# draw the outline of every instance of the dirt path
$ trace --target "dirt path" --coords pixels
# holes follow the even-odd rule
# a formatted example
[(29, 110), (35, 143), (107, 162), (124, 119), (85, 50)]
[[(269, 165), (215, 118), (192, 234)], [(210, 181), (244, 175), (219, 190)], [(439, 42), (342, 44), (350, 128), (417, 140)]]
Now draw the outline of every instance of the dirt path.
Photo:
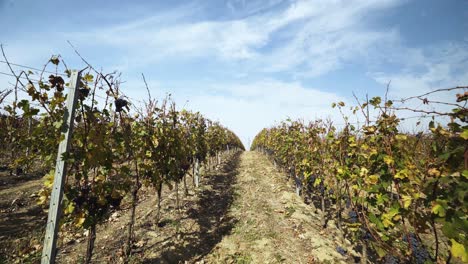
[(206, 263), (319, 263), (324, 262), (337, 263), (344, 262), (344, 258), (337, 252), (335, 243), (324, 235), (325, 231), (321, 232), (319, 216), (313, 212), (312, 208), (304, 203), (293, 193), (293, 189), (289, 186), (283, 175), (277, 172), (265, 156), (255, 152), (244, 152), (241, 156), (239, 171), (234, 189), (235, 200), (227, 216), (238, 220), (230, 234), (223, 239), (205, 259)]
[[(162, 218), (158, 225), (154, 225), (154, 214), (146, 214), (155, 206), (155, 200), (149, 197), (137, 207), (136, 245), (131, 263), (303, 263), (346, 263), (344, 258), (336, 250), (337, 245), (333, 239), (333, 229), (321, 230), (319, 216), (312, 207), (303, 203), (286, 180), (283, 174), (277, 172), (266, 157), (256, 152), (245, 152), (233, 156), (224, 161), (217, 170), (206, 173), (201, 182), (201, 188), (197, 189), (190, 188), (189, 195), (182, 198), (180, 211), (175, 209), (175, 193), (166, 189), (162, 206)], [(121, 263), (120, 247), (125, 239), (125, 227), (128, 216), (128, 212), (121, 212), (117, 218), (99, 227), (94, 259), (94, 263)], [(61, 263), (75, 263), (81, 259), (85, 251), (85, 237), (62, 250)]]

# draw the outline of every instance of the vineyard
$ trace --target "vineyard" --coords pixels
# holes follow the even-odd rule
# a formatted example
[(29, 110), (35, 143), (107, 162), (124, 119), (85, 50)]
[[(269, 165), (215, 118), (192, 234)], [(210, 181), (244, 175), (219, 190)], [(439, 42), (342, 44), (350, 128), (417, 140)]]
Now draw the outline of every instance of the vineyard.
[[(468, 243), (468, 131), (467, 86), (443, 89), (404, 99), (399, 102), (420, 101), (433, 109), (424, 110), (394, 106), (397, 101), (375, 97), (350, 108), (340, 101), (332, 105), (342, 114), (344, 124), (335, 125), (331, 120), (287, 120), (263, 130), (255, 137), (250, 151), (246, 152), (241, 140), (228, 128), (205, 117), (200, 113), (178, 108), (170, 95), (160, 100), (153, 98), (143, 75), (148, 97), (135, 99), (128, 96), (118, 73), (103, 73), (81, 58), (87, 67), (80, 71), (70, 70), (61, 56), (53, 56), (40, 70), (15, 67), (3, 53), (13, 81), (13, 88), (0, 90), (0, 235), (0, 263), (217, 263), (466, 263)], [(400, 111), (412, 111), (429, 119), (426, 128), (411, 134), (400, 126), (404, 118), (399, 116)], [(452, 98), (446, 103), (433, 98)], [(447, 123), (436, 122), (446, 117)]]

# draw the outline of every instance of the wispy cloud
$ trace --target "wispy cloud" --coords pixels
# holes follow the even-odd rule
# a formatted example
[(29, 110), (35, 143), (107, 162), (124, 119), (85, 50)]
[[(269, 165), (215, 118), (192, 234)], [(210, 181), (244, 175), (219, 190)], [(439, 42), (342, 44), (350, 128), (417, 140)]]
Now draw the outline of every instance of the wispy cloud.
[[(293, 70), (299, 67), (304, 74), (315, 76), (324, 74), (339, 67), (341, 63), (355, 56), (362, 56), (369, 47), (377, 43), (387, 43), (398, 38), (396, 31), (373, 31), (364, 26), (362, 18), (367, 13), (388, 8), (402, 2), (397, 0), (375, 1), (306, 1), (293, 2), (287, 9), (266, 12), (235, 20), (225, 21), (204, 21), (186, 22), (192, 13), (192, 9), (183, 8), (125, 24), (111, 27), (97, 28), (89, 32), (76, 32), (68, 36), (85, 45), (105, 45), (125, 50), (128, 57), (137, 59), (140, 64), (149, 64), (165, 59), (203, 57), (207, 58), (214, 57), (224, 61), (243, 60), (254, 69), (262, 69), (262, 71), (273, 72)], [(277, 33), (291, 25), (295, 26), (289, 29), (285, 40), (273, 42)], [(264, 51), (265, 46), (272, 45), (276, 46), (270, 51)]]
[(424, 93), (435, 89), (452, 87), (468, 83), (468, 73), (465, 68), (468, 61), (468, 45), (464, 44), (445, 43), (433, 47), (429, 49), (415, 48), (406, 48), (402, 46), (395, 48), (396, 52), (389, 55), (388, 59), (399, 62), (401, 70), (396, 72), (377, 72), (369, 74), (378, 82), (384, 84), (391, 81), (391, 86), (390, 95), (401, 98)]

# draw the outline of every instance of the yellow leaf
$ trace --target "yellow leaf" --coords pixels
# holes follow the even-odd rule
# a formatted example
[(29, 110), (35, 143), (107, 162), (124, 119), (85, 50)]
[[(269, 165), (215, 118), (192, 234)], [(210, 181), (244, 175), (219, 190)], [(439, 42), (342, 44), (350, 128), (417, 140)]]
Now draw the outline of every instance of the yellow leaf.
[(47, 197), (45, 196), (40, 196), (38, 199), (37, 203), (38, 205), (42, 205), (45, 204), (46, 200), (47, 202)]
[(75, 226), (77, 227), (81, 227), (83, 224), (85, 222), (86, 218), (84, 213), (80, 213), (75, 220)]
[(453, 239), (451, 239), (451, 244), (452, 244), (451, 248), (451, 252), (453, 256), (459, 258), (464, 262), (468, 262), (468, 255), (463, 245), (459, 243)]
[(367, 180), (365, 181), (369, 184), (373, 184), (371, 185), (377, 184), (379, 177), (380, 176), (373, 174), (375, 175), (372, 175), (368, 176)]
[(445, 217), (445, 210), (442, 205), (438, 204), (436, 204), (433, 206), (431, 211), (435, 214), (441, 217)]
[(382, 221), (382, 222), (384, 226), (385, 227), (387, 228), (394, 225), (394, 224), (390, 219), (386, 218), (385, 217)]
[(70, 202), (67, 207), (64, 211), (65, 214), (67, 215), (73, 213), (73, 212), (75, 208), (74, 204)]
[(403, 141), (407, 139), (407, 136), (402, 134), (397, 135), (395, 136), (397, 140)]
[(395, 173), (395, 178), (400, 179), (404, 179), (408, 177), (408, 171), (407, 169), (403, 169), (399, 171), (397, 171), (396, 175)]
[(398, 213), (398, 209), (391, 209), (389, 212), (382, 215), (382, 222), (385, 228), (386, 227), (394, 226), (393, 220), (398, 221), (402, 218), (401, 217)]
[(360, 169), (360, 171), (359, 175), (362, 177), (366, 176), (368, 173), (368, 169), (363, 167)]
[(402, 195), (402, 198), (404, 205), (403, 205), (406, 210), (409, 206), (410, 206), (412, 201), (412, 197), (408, 195)]
[(44, 176), (45, 182), (44, 180), (44, 185), (48, 188), (52, 188), (54, 181), (55, 170), (51, 170), (48, 174)]
[(460, 135), (463, 139), (468, 140), (468, 129), (464, 129), (464, 131), (460, 134), (462, 135)]
[(321, 182), (322, 181), (321, 178), (316, 178), (314, 183), (314, 187), (317, 187)]
[(147, 150), (145, 155), (147, 155), (145, 156), (149, 158), (152, 157), (152, 152), (149, 150)]
[(435, 168), (432, 168), (428, 170), (428, 174), (431, 176), (438, 177), (441, 175), (440, 171)]
[(389, 166), (393, 165), (394, 163), (394, 161), (392, 157), (387, 155), (385, 155), (384, 158), (384, 162)]
[(95, 178), (96, 183), (97, 182), (102, 182), (106, 180), (106, 177), (104, 175), (101, 174), (99, 175)]

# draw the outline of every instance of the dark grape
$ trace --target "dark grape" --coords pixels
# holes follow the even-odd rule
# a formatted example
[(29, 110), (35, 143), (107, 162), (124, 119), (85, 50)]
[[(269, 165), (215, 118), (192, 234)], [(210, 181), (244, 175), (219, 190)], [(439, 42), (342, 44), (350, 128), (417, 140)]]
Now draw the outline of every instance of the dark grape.
[(357, 223), (358, 221), (358, 216), (356, 212), (354, 211), (349, 211), (348, 214), (348, 218), (351, 223)]
[(430, 256), (428, 252), (424, 246), (420, 243), (420, 241), (414, 233), (410, 233), (409, 236), (409, 242), (406, 234), (403, 238), (403, 241), (409, 243), (411, 247), (412, 252), (412, 256), (414, 263), (419, 264), (424, 264), (425, 262), (430, 260)]
[(373, 238), (373, 237), (370, 231), (366, 228), (361, 228), (361, 238), (364, 240), (372, 240)]
[(325, 189), (324, 184), (320, 184), (319, 187), (319, 192), (323, 195), (324, 195)]
[(81, 207), (85, 201), (85, 200), (84, 196), (81, 195), (76, 197), (73, 200), (73, 202), (78, 206), (76, 207)]
[(84, 88), (80, 88), (79, 91), (79, 95), (81, 100), (83, 100), (89, 95), (90, 89)]
[(337, 246), (336, 249), (337, 252), (344, 256), (347, 254), (347, 250), (339, 246)]
[(128, 103), (125, 99), (121, 98), (119, 98), (115, 100), (115, 101), (116, 112), (120, 112), (124, 109), (122, 108), (128, 105)]
[(106, 199), (109, 203), (111, 207), (118, 208), (120, 205), (123, 198), (124, 197), (120, 197), (114, 198), (110, 195), (108, 195), (107, 194)]
[(351, 206), (351, 201), (349, 197), (347, 198), (346, 199), (346, 208), (350, 208)]

